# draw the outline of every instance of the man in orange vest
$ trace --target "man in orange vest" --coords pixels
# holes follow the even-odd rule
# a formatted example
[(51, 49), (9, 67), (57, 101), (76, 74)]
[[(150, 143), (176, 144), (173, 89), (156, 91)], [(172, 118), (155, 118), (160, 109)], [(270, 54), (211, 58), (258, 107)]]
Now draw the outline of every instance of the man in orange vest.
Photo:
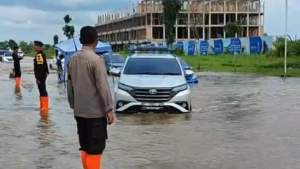
[(44, 44), (40, 41), (34, 41), (34, 45), (33, 47), (36, 52), (37, 52), (34, 58), (34, 72), (36, 80), (37, 85), (39, 90), (40, 96), (40, 109), (41, 113), (48, 113), (48, 102), (49, 102), (47, 89), (46, 88), (46, 80), (49, 73), (49, 71), (45, 53), (43, 52), (43, 48)]

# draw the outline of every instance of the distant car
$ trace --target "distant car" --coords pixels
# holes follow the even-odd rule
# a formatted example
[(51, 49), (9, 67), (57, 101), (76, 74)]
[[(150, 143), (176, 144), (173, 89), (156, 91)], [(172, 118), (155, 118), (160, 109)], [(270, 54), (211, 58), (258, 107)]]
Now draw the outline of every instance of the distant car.
[(9, 63), (13, 62), (13, 60), (12, 53), (10, 51), (6, 50), (0, 50), (0, 61), (5, 63)]
[(125, 58), (123, 56), (116, 54), (112, 54), (111, 56), (107, 54), (108, 55), (103, 55), (105, 62), (106, 68), (108, 73), (116, 74), (120, 74), (123, 68), (125, 62)]
[(121, 73), (119, 82), (115, 89), (116, 111), (120, 113), (124, 112), (141, 111), (151, 111), (170, 110), (173, 112), (189, 113), (192, 109), (191, 100), (191, 93), (190, 86), (188, 85), (184, 75), (184, 71), (182, 68), (178, 58), (170, 54), (135, 54), (128, 57)]
[(181, 65), (184, 70), (185, 74), (185, 77), (188, 83), (198, 83), (198, 77), (197, 77), (192, 69), (192, 67), (185, 62), (182, 58), (178, 57), (179, 60)]

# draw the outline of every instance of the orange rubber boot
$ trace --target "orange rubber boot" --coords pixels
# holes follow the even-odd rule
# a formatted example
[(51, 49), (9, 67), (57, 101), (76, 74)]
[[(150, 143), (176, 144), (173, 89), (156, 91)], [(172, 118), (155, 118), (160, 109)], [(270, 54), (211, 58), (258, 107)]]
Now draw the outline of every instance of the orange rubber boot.
[(88, 169), (86, 164), (86, 160), (87, 154), (85, 151), (80, 151), (81, 158), (83, 169)]
[(86, 165), (87, 169), (101, 169), (101, 164), (102, 156), (100, 155), (91, 155), (87, 154), (86, 159)]
[(41, 105), (43, 105), (42, 101), (42, 97), (40, 97), (40, 103), (39, 101), (40, 105), (40, 110), (41, 110), (43, 106)]
[(41, 113), (48, 113), (48, 101), (49, 103), (48, 97), (40, 97), (40, 109)]
[(15, 82), (16, 88), (20, 88), (21, 84), (21, 78), (17, 77), (16, 79), (15, 77)]

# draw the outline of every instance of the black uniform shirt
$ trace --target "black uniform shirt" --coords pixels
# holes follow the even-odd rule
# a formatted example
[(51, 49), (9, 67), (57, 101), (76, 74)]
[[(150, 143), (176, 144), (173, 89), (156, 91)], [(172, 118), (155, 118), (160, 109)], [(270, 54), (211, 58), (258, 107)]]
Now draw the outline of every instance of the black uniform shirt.
[(36, 79), (46, 79), (46, 78), (49, 73), (48, 66), (46, 58), (46, 55), (41, 51), (42, 52), (38, 52), (35, 56), (34, 61), (34, 72)]
[(12, 57), (13, 57), (14, 65), (15, 67), (20, 65), (20, 60), (22, 60), (22, 58), (20, 58), (18, 54), (15, 52), (13, 52)]

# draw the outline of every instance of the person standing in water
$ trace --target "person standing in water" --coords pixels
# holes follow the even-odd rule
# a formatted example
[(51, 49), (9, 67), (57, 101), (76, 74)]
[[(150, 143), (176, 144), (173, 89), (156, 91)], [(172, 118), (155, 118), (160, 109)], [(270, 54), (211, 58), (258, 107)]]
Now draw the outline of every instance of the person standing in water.
[(107, 78), (106, 68), (103, 59), (94, 52), (97, 45), (97, 33), (94, 27), (86, 26), (81, 29), (80, 34), (80, 41), (83, 45), (82, 49), (73, 55), (68, 65), (68, 97), (71, 109), (74, 109), (74, 114), (77, 124), (78, 136), (79, 134), (80, 151), (82, 163), (84, 169), (101, 169), (101, 161), (103, 152), (106, 146), (107, 132), (107, 124), (111, 124), (115, 122), (115, 117), (113, 112), (114, 106)]
[(14, 63), (15, 81), (15, 85), (16, 91), (20, 91), (21, 83), (21, 73), (20, 60), (22, 60), (22, 57), (19, 56), (18, 53), (19, 48), (16, 45), (13, 49), (13, 51), (12, 55)]
[(45, 53), (43, 51), (43, 46), (44, 44), (40, 41), (34, 41), (33, 47), (36, 52), (36, 54), (34, 58), (34, 72), (36, 80), (37, 85), (39, 90), (40, 98), (40, 112), (43, 113), (48, 113), (48, 103), (49, 105), (48, 93), (46, 87), (46, 80), (49, 73), (49, 71)]

